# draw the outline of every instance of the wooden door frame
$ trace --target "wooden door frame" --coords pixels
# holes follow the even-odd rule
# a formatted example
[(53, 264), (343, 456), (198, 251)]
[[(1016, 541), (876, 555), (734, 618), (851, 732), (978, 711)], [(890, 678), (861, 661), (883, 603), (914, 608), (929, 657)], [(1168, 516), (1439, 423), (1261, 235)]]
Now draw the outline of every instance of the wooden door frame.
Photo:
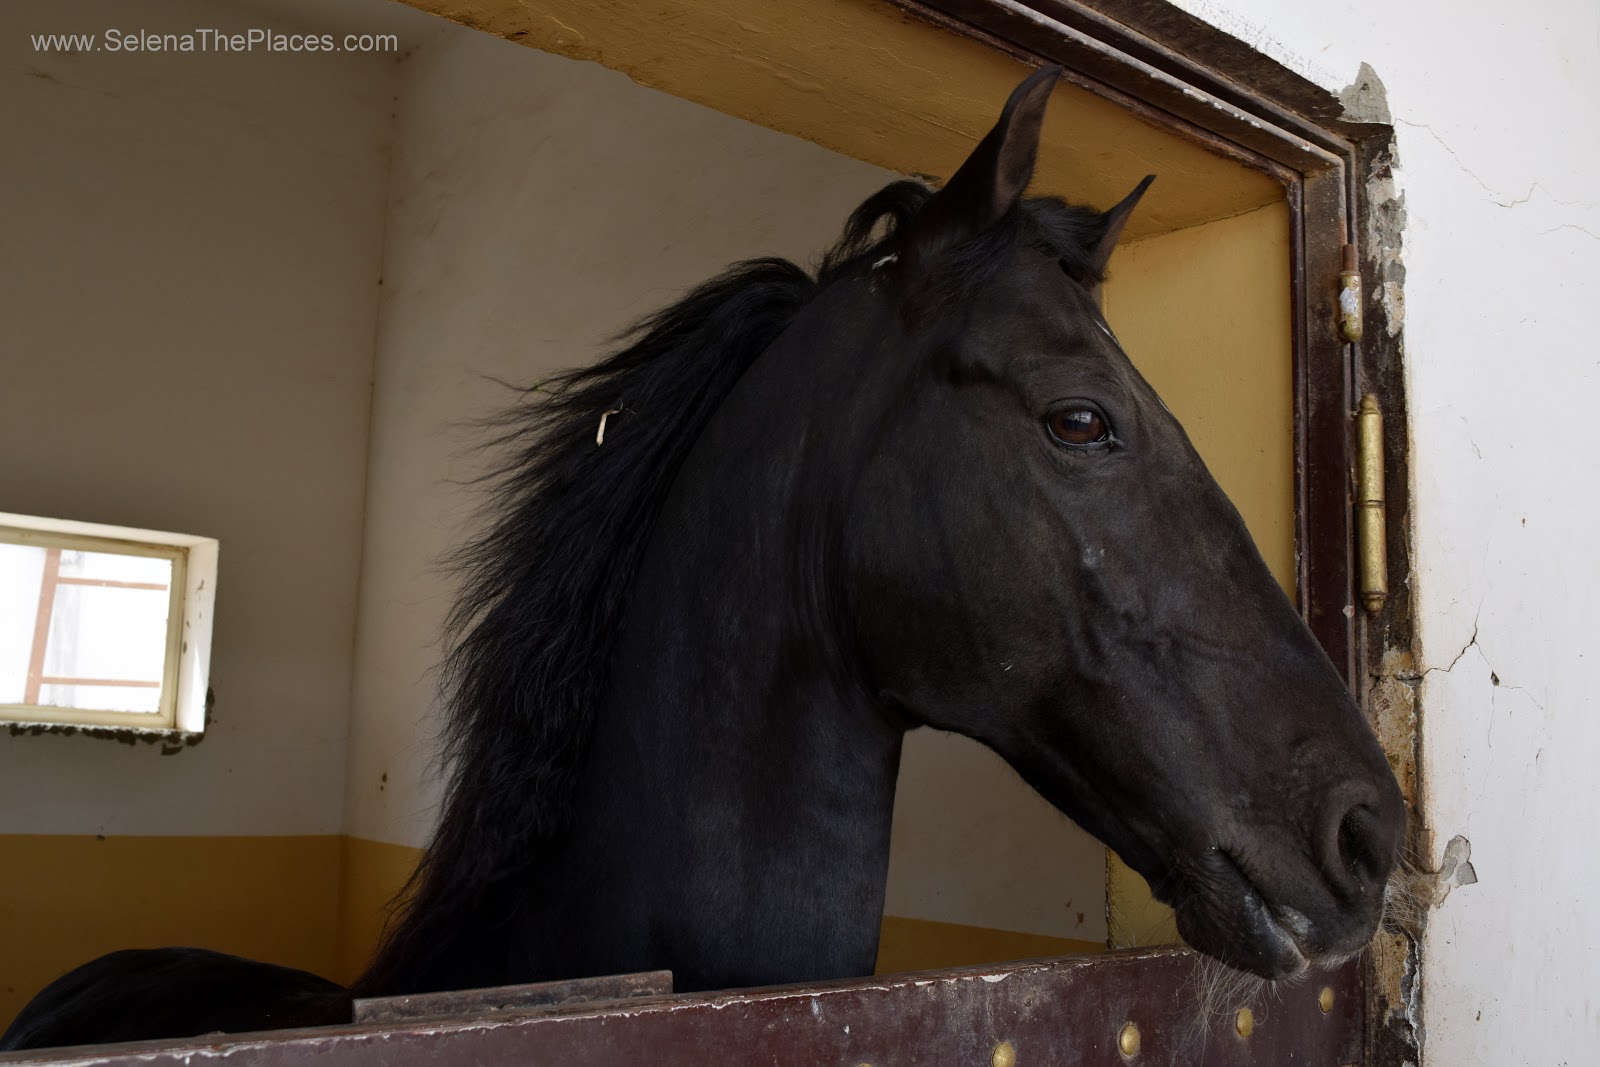
[[(1030, 62), (1059, 62), (1072, 83), (1125, 107), (1142, 118), (1269, 175), (1284, 184), (1289, 208), (1293, 312), (1296, 589), (1303, 616), (1357, 695), (1395, 767), (1410, 809), (1412, 840), (1420, 838), (1411, 605), (1409, 601), (1409, 474), (1400, 321), (1391, 315), (1404, 276), (1396, 255), (1401, 215), (1389, 184), (1393, 160), (1393, 126), (1347, 120), (1339, 98), (1165, 0), (888, 0), (904, 10)], [(1366, 612), (1358, 595), (1353, 484), (1354, 410), (1361, 395), (1374, 394), (1383, 410), (1388, 519), (1385, 531), (1390, 595), (1377, 613)], [(1388, 931), (1366, 960), (1368, 1018), (1365, 1062), (1384, 1065), (1416, 1060), (1417, 929)], [(1345, 245), (1354, 246), (1363, 280), (1363, 336), (1353, 344), (1340, 333), (1338, 300)]]

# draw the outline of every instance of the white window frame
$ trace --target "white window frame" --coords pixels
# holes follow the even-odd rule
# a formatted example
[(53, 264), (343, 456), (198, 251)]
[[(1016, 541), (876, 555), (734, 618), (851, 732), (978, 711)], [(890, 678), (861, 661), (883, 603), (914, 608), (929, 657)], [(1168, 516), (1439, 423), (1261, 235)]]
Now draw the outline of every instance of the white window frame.
[(0, 721), (30, 725), (125, 729), (161, 734), (199, 734), (204, 732), (209, 673), (219, 544), (214, 538), (0, 512), (0, 541), (43, 547), (156, 557), (172, 560), (168, 623), (160, 705), (157, 713), (78, 709), (29, 704), (0, 704)]

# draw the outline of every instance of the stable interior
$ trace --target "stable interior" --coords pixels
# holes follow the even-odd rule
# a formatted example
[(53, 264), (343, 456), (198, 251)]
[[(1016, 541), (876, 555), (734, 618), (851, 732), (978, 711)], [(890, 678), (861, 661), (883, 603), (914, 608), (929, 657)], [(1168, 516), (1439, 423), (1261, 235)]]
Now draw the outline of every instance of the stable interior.
[[(351, 979), (372, 949), (385, 911), (424, 843), (439, 785), (431, 772), (431, 666), (451, 585), (435, 562), (470, 527), (473, 500), (454, 481), (474, 471), (462, 423), (505, 402), (489, 375), (520, 381), (595, 358), (618, 328), (735, 259), (767, 254), (814, 260), (860, 198), (899, 174), (947, 175), (988, 127), (1025, 68), (1013, 58), (876, 0), (816, 0), (784, 5), (497, 0), (416, 3), (422, 13), (385, 1), (147, 4), (151, 32), (210, 25), (399, 35), (401, 56), (47, 55), (25, 50), (29, 32), (98, 32), (124, 9), (87, 3), (65, 13), (40, 0), (0, 12), (14, 58), (0, 118), (16, 151), (0, 162), (18, 255), (4, 265), (24, 360), (0, 395), (6, 510), (215, 536), (221, 541), (212, 725), (201, 742), (176, 751), (79, 735), (17, 735), (0, 740), (0, 1022), (49, 979), (95, 954), (135, 945), (200, 944)], [(1066, 83), (1051, 107), (1034, 190), (1107, 207), (1149, 172), (1158, 175), (1112, 263), (1106, 313), (1128, 352), (1189, 432), (1287, 588), (1294, 568), (1289, 212), (1279, 183)], [(908, 739), (898, 795), (880, 972), (1166, 942), (1177, 935), (1141, 880), (1033, 794), (997, 757), (961, 738), (919, 730)]]

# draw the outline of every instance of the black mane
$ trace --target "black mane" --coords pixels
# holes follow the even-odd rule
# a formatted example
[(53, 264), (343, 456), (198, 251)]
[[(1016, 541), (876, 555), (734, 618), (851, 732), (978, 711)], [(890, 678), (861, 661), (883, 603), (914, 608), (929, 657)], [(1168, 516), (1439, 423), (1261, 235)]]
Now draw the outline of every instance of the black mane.
[[(485, 903), (530, 869), (569, 822), (571, 801), (633, 581), (678, 468), (712, 415), (751, 363), (776, 340), (817, 292), (841, 278), (861, 275), (894, 252), (896, 235), (933, 194), (919, 182), (899, 180), (860, 205), (814, 275), (783, 259), (763, 258), (737, 264), (620, 336), (625, 346), (595, 365), (569, 371), (524, 390), (517, 404), (487, 422), (493, 431), (485, 446), (501, 458), (481, 483), (491, 504), (486, 530), (452, 556), (463, 586), (446, 625), (451, 645), (442, 666), (445, 756), (450, 772), (441, 820), (373, 965), (356, 986), (357, 996), (403, 991), (425, 981), (430, 962), (464, 930), (483, 929)], [(1100, 213), (1047, 198), (1021, 203), (1003, 227), (948, 252), (946, 266), (931, 275), (964, 284), (989, 276), (1013, 242), (1022, 241), (1058, 257), (1069, 274), (1087, 286), (1099, 282), (1086, 251), (1104, 228)]]

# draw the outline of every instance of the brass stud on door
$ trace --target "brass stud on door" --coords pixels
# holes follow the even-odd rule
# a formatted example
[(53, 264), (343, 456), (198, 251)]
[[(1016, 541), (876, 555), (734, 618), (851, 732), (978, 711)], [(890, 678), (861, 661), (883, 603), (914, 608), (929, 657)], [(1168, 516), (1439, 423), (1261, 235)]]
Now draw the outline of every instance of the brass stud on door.
[(1242, 1037), (1248, 1038), (1253, 1032), (1254, 1024), (1253, 1013), (1250, 1008), (1246, 1007), (1238, 1010), (1235, 1024), (1236, 1032)]
[(1014, 1047), (1009, 1041), (1002, 1041), (993, 1051), (991, 1062), (992, 1067), (1015, 1067), (1017, 1057)]
[(1118, 1037), (1118, 1048), (1125, 1057), (1133, 1057), (1139, 1053), (1141, 1046), (1141, 1036), (1138, 1026), (1132, 1022), (1128, 1022), (1122, 1028)]
[(1334, 992), (1331, 987), (1326, 986), (1321, 989), (1318, 998), (1318, 1004), (1321, 1011), (1325, 1014), (1330, 1013), (1333, 1009), (1335, 997)]

